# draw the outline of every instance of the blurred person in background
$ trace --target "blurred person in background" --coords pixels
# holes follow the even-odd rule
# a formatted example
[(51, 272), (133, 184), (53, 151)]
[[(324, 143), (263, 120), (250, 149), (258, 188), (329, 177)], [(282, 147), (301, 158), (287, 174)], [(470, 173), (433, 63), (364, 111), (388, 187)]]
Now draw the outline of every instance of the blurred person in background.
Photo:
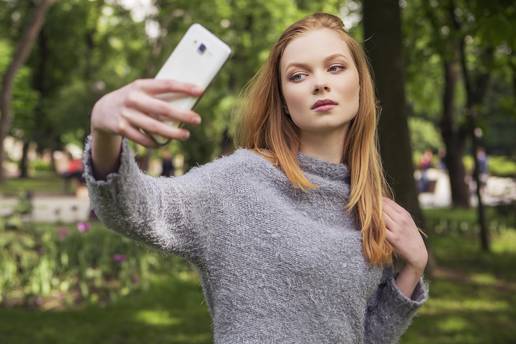
[(164, 151), (162, 154), (161, 161), (161, 176), (169, 177), (175, 175), (175, 166), (174, 166), (172, 154), (168, 151)]
[(433, 153), (431, 149), (426, 149), (421, 156), (419, 163), (419, 168), (421, 172), (421, 176), (419, 182), (419, 191), (422, 192), (428, 192), (429, 187), (428, 170), (433, 167)]

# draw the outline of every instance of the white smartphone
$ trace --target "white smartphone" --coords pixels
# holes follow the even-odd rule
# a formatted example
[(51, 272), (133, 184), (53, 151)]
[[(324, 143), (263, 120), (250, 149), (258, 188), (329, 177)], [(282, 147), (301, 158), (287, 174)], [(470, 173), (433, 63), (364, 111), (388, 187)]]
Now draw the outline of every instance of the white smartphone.
[[(172, 79), (178, 81), (197, 85), (206, 90), (211, 82), (230, 56), (231, 50), (229, 46), (200, 24), (196, 23), (191, 25), (174, 50), (156, 76), (155, 79)], [(156, 96), (170, 103), (173, 107), (181, 109), (192, 109), (198, 102), (201, 97), (194, 97), (176, 93), (166, 93)], [(148, 136), (161, 146), (168, 144), (172, 140), (144, 131)], [(163, 121), (173, 127), (179, 127), (184, 123), (177, 121)]]

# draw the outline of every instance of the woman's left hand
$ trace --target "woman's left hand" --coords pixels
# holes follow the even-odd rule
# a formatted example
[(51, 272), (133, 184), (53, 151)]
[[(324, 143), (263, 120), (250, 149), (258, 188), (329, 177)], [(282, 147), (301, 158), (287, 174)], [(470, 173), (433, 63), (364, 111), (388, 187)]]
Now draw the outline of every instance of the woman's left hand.
[(387, 239), (391, 244), (398, 255), (411, 267), (422, 273), (424, 270), (428, 261), (428, 254), (426, 247), (419, 231), (409, 212), (387, 197), (383, 197), (383, 212), (384, 218), (387, 228)]

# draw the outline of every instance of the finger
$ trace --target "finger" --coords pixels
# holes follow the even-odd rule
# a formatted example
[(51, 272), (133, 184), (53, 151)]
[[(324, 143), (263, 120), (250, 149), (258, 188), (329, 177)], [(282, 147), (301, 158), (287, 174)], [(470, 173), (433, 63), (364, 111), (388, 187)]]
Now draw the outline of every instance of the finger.
[(386, 237), (389, 242), (394, 245), (395, 239), (394, 233), (390, 231), (386, 231)]
[(402, 215), (398, 212), (396, 210), (393, 206), (393, 205), (387, 202), (385, 204), (384, 202), (383, 209), (384, 213), (388, 214), (393, 221), (398, 222), (401, 216)]
[(141, 132), (126, 122), (126, 123), (121, 129), (121, 134), (131, 140), (143, 146), (153, 148), (158, 148), (158, 147), (155, 142), (146, 135)]
[(388, 205), (395, 210), (398, 210), (399, 205), (393, 200), (387, 197), (383, 197), (384, 201), (384, 203)]
[(155, 98), (142, 92), (136, 92), (131, 94), (127, 97), (126, 104), (127, 105), (147, 114), (159, 120), (165, 120), (163, 119), (185, 122), (193, 124), (199, 124), (201, 120), (200, 116), (196, 113), (194, 111), (178, 109), (173, 107), (166, 102)]
[(200, 96), (204, 90), (199, 86), (170, 79), (141, 79), (136, 81), (135, 80), (135, 85), (140, 89), (150, 94), (157, 94), (161, 93), (170, 92), (182, 93), (193, 96)]
[(387, 230), (385, 232), (387, 240), (393, 245), (395, 245), (396, 241), (396, 237), (395, 228), (397, 228), (397, 225), (395, 221), (388, 215), (384, 213), (384, 218), (386, 225)]
[(130, 109), (125, 109), (121, 114), (123, 118), (127, 120), (134, 127), (143, 129), (147, 132), (157, 134), (163, 137), (173, 139), (186, 140), (189, 136), (188, 130), (176, 128), (172, 127), (157, 120), (146, 115)]
[(384, 197), (384, 199), (385, 203), (389, 205), (392, 210), (401, 215), (404, 215), (405, 211), (405, 209), (404, 209), (393, 200), (386, 197)]
[(386, 212), (384, 212), (384, 220), (386, 224), (388, 231), (392, 231), (397, 225), (396, 221)]

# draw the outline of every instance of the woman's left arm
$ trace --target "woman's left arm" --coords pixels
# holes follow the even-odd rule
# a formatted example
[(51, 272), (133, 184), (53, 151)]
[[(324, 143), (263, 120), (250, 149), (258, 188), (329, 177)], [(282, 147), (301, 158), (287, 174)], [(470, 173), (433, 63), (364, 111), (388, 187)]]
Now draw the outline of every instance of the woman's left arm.
[(393, 247), (395, 251), (405, 262), (405, 266), (396, 278), (396, 284), (406, 297), (410, 298), (425, 269), (428, 259), (428, 254), (426, 247), (417, 227), (409, 213), (395, 202), (388, 198), (384, 197), (383, 208), (384, 219), (387, 227), (387, 239)]
[(407, 298), (411, 298), (412, 295), (424, 272), (410, 266), (406, 265), (399, 273), (395, 280), (396, 285), (399, 289)]
[(384, 199), (383, 208), (384, 219), (387, 226), (387, 239), (392, 245), (395, 251), (405, 262), (405, 266), (399, 273), (395, 274), (393, 267), (385, 267), (384, 275), (376, 293), (368, 301), (368, 306), (366, 312), (364, 342), (368, 344), (379, 343), (397, 343), (410, 324), (418, 308), (422, 306), (428, 299), (428, 284), (424, 281), (422, 276), (428, 260), (428, 254), (418, 229), (409, 213), (390, 199)]

